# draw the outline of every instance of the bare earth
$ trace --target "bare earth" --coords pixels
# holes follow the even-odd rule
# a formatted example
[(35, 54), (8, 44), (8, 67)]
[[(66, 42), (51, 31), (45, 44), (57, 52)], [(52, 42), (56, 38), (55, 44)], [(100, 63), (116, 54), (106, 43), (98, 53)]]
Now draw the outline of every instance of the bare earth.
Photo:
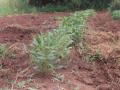
[(61, 17), (70, 15), (70, 13), (42, 13), (33, 15), (33, 14), (20, 15), (10, 16), (0, 17), (0, 43), (4, 43), (11, 47), (9, 47), (9, 53), (13, 52), (16, 53), (17, 57), (16, 58), (10, 57), (5, 59), (2, 63), (4, 68), (0, 70), (0, 86), (1, 90), (8, 90), (6, 89), (2, 89), (7, 87), (11, 90), (120, 90), (120, 58), (119, 60), (120, 54), (120, 21), (116, 21), (112, 20), (111, 16), (109, 13), (105, 12), (98, 12), (96, 16), (95, 14), (94, 16), (89, 18), (87, 24), (88, 28), (85, 39), (90, 48), (92, 53), (96, 52), (98, 49), (101, 54), (102, 54), (104, 58), (102, 61), (90, 62), (85, 61), (81, 59), (81, 58), (75, 50), (72, 50), (70, 54), (71, 60), (72, 60), (68, 67), (57, 71), (60, 75), (55, 77), (48, 75), (43, 75), (39, 74), (34, 71), (33, 70), (30, 64), (30, 59), (28, 54), (27, 53), (27, 49), (31, 43), (33, 37), (37, 34), (43, 32), (47, 32), (57, 27), (59, 22), (58, 17)]

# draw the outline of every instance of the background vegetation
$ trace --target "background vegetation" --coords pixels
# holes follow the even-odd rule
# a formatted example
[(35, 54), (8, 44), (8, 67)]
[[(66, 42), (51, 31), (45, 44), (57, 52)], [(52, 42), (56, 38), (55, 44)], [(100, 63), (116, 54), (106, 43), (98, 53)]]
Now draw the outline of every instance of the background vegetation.
[(9, 0), (0, 0), (0, 15), (5, 15), (16, 13), (25, 13), (25, 12), (27, 13), (45, 11), (45, 12), (47, 11), (51, 12), (60, 11), (58, 12), (65, 11), (72, 11), (76, 10), (91, 9), (100, 10), (104, 10), (109, 8), (111, 10), (116, 10), (120, 9), (120, 0), (11, 0), (13, 1)]
[(111, 4), (110, 5), (110, 10), (120, 10), (120, 0), (112, 0)]

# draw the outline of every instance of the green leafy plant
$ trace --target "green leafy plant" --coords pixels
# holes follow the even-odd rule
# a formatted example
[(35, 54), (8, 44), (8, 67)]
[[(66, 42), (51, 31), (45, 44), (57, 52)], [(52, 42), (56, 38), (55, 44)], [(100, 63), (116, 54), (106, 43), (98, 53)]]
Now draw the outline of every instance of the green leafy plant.
[(84, 47), (80, 44), (84, 41), (83, 40), (85, 29), (85, 25), (87, 18), (93, 14), (94, 12), (94, 10), (84, 10), (86, 11), (77, 12), (73, 15), (68, 17), (65, 17), (57, 29), (56, 29), (51, 32), (46, 33), (48, 34), (42, 34), (35, 37), (33, 41), (32, 46), (30, 50), (31, 55), (33, 63), (35, 64), (35, 68), (41, 72), (43, 72), (54, 71), (54, 70), (62, 67), (65, 66), (68, 61), (68, 54), (70, 50), (71, 47), (77, 48), (77, 50), (80, 46)]
[(113, 20), (114, 19), (119, 19), (120, 21), (120, 10), (114, 10), (112, 13)]
[(74, 15), (67, 17), (65, 17), (61, 23), (59, 28), (63, 28), (59, 30), (61, 30), (67, 34), (69, 34), (71, 38), (73, 41), (72, 46), (77, 47), (79, 47), (81, 42), (82, 42), (84, 35), (86, 27), (86, 22), (88, 17), (94, 14), (96, 12), (94, 10), (90, 9), (91, 10), (87, 10), (79, 12), (75, 12)]
[(33, 41), (31, 50), (30, 51), (31, 55), (33, 59), (32, 61), (33, 61), (36, 66), (35, 68), (41, 72), (45, 72), (52, 71), (55, 69), (59, 68), (64, 65), (66, 61), (64, 61), (69, 59), (66, 58), (69, 52), (70, 48), (68, 48), (68, 45), (72, 42), (69, 36), (62, 32), (60, 34), (58, 30), (54, 30), (53, 32), (49, 32), (49, 33), (36, 36)]
[[(95, 11), (91, 9), (87, 10), (86, 10), (79, 12), (75, 12), (74, 15), (67, 17), (65, 17), (61, 23), (59, 28), (63, 28), (59, 30), (61, 30), (70, 36), (71, 40), (73, 41), (71, 45), (70, 46), (74, 48), (79, 55), (84, 54), (82, 53), (87, 53), (88, 49), (87, 51), (88, 48), (85, 42), (84, 37), (86, 30), (86, 24), (88, 17), (93, 16), (91, 15), (95, 14)], [(94, 56), (96, 59), (97, 55), (93, 56), (86, 56), (89, 57), (90, 59), (92, 58), (93, 60)]]

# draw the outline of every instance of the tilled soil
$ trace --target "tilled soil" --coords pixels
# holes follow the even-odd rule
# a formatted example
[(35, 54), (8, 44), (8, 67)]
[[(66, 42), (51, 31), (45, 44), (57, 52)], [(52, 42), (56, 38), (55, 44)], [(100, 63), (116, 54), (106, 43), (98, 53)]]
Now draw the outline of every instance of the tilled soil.
[(87, 24), (88, 28), (85, 39), (90, 49), (91, 53), (92, 54), (96, 54), (97, 50), (102, 56), (101, 58), (99, 57), (95, 59), (99, 59), (98, 61), (90, 62), (81, 59), (81, 56), (73, 49), (70, 54), (71, 61), (67, 68), (63, 68), (63, 69), (56, 71), (61, 75), (54, 76), (37, 74), (31, 67), (29, 55), (27, 53), (27, 49), (32, 40), (33, 36), (39, 33), (43, 32), (47, 32), (58, 26), (58, 19), (56, 19), (58, 16), (63, 17), (61, 16), (71, 15), (68, 13), (43, 13), (35, 15), (20, 15), (12, 16), (0, 17), (0, 29), (1, 27), (0, 36), (0, 42), (2, 43), (6, 43), (11, 46), (9, 48), (9, 52), (7, 53), (15, 52), (17, 56), (18, 57), (11, 56), (7, 58), (3, 61), (4, 68), (1, 70), (0, 75), (0, 86), (1, 90), (8, 90), (6, 89), (2, 89), (3, 88), (7, 87), (11, 90), (65, 90), (120, 90), (120, 62), (119, 57), (120, 49), (119, 44), (120, 46), (120, 34), (119, 36), (120, 30), (120, 21), (116, 21), (112, 20), (111, 16), (109, 13), (105, 12), (100, 12), (98, 13), (92, 17), (90, 17)]
[(8, 16), (0, 17), (0, 43), (13, 43), (17, 42), (30, 43), (30, 40), (32, 40), (32, 35), (36, 33), (40, 33), (45, 32), (52, 30), (52, 29), (57, 27), (58, 23), (58, 19), (60, 19), (60, 17), (66, 16), (70, 14), (68, 13), (41, 13), (39, 14), (34, 14), (36, 15), (32, 14), (28, 15), (29, 14), (20, 15)]

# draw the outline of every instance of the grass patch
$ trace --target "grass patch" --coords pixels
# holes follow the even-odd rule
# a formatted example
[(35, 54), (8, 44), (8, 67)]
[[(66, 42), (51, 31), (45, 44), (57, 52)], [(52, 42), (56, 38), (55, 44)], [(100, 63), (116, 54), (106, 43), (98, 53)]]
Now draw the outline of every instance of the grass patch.
[(114, 10), (112, 13), (112, 15), (113, 19), (118, 20), (120, 20), (120, 10)]

